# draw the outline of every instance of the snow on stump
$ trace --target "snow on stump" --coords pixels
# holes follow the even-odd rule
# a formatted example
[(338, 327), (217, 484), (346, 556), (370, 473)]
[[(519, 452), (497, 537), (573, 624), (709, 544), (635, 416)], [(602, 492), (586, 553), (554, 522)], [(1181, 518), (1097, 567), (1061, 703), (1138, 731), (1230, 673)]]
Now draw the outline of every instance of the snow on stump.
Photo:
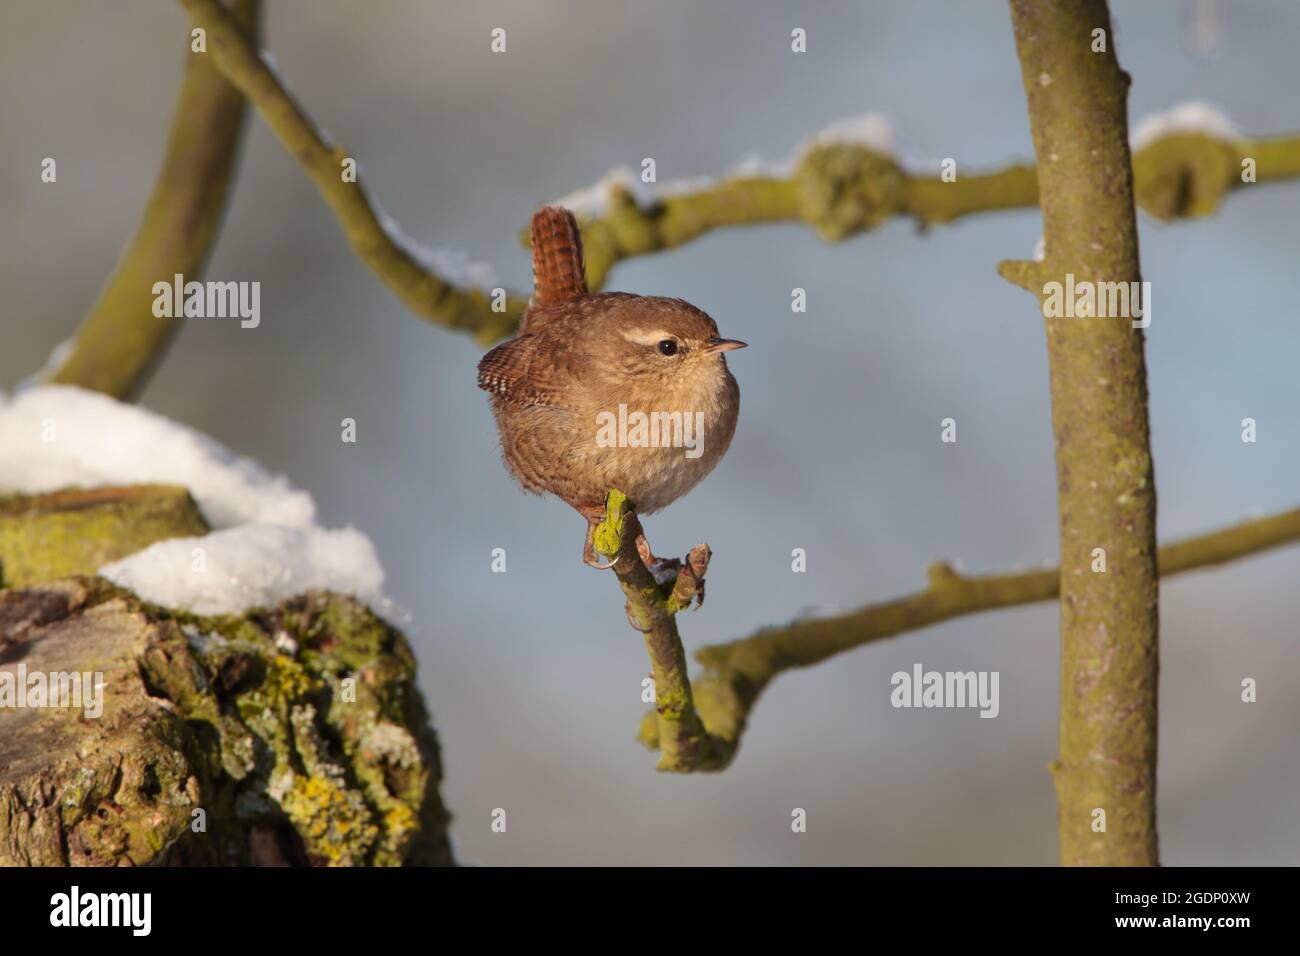
[[(0, 591), (0, 865), (362, 865), (449, 864), (448, 817), (438, 793), (441, 771), (438, 744), (415, 680), (415, 660), (404, 636), (363, 604), (348, 596), (315, 590), (245, 613), (204, 616), (154, 605), (94, 574), (100, 564), (167, 538), (202, 534), (207, 528), (184, 489), (134, 487), (9, 497), (0, 506), (0, 555), (9, 589)], [(52, 568), (75, 577), (39, 581)]]

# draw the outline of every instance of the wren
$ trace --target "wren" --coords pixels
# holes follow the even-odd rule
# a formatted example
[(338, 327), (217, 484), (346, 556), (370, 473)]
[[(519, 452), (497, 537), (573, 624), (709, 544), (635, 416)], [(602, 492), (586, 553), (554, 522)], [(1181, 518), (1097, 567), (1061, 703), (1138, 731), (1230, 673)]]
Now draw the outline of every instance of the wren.
[[(746, 343), (719, 337), (716, 322), (705, 313), (681, 299), (613, 292), (590, 294), (586, 283), (582, 239), (574, 215), (562, 207), (545, 207), (533, 215), (531, 227), (534, 291), (516, 336), (490, 350), (478, 364), (478, 385), (490, 394), (506, 467), (527, 492), (555, 494), (589, 521), (582, 558), (593, 567), (604, 568), (593, 548), (593, 531), (603, 517), (606, 493), (615, 487), (625, 493), (641, 515), (659, 511), (686, 493), (714, 469), (733, 439), (739, 408), (739, 389), (723, 354)], [(655, 560), (640, 540), (642, 560)]]

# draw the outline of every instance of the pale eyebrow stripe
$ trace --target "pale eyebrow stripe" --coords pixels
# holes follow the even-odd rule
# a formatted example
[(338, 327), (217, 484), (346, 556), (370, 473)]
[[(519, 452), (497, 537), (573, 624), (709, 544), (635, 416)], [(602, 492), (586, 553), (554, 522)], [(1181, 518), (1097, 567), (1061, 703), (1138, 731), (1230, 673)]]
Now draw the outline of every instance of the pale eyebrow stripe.
[(664, 339), (678, 340), (676, 336), (663, 330), (647, 331), (641, 329), (623, 330), (620, 334), (627, 340), (646, 345), (653, 345)]

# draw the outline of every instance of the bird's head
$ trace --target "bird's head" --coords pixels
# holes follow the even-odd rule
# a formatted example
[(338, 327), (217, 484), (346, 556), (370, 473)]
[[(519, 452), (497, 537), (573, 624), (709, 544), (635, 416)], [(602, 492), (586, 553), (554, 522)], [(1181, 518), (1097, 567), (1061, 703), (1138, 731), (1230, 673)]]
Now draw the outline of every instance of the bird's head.
[(704, 312), (680, 299), (643, 296), (614, 296), (584, 331), (590, 336), (589, 347), (606, 381), (625, 383), (636, 391), (663, 394), (665, 402), (675, 395), (686, 397), (709, 392), (721, 386), (728, 376), (724, 353), (747, 346), (744, 342), (722, 338), (714, 320)]

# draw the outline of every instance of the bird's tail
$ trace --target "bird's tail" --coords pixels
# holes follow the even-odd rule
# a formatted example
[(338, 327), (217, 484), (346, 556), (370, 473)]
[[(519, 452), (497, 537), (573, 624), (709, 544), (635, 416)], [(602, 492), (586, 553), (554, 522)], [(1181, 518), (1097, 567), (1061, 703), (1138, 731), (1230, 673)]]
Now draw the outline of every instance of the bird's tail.
[(532, 216), (531, 235), (534, 285), (535, 289), (531, 302), (532, 306), (542, 306), (577, 298), (588, 294), (585, 272), (582, 239), (573, 213), (561, 206), (542, 207)]

